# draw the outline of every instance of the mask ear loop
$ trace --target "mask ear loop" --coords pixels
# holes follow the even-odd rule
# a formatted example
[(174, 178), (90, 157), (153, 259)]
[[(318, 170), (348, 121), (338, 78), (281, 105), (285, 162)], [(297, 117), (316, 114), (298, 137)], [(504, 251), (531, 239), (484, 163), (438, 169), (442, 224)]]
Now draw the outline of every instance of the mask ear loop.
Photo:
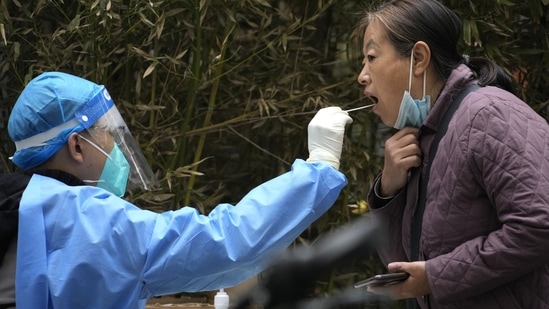
[(423, 97), (422, 99), (424, 100), (426, 96), (426, 70), (424, 71), (423, 80)]
[(103, 154), (110, 160), (113, 161), (113, 160), (110, 155), (105, 152), (107, 151), (105, 151), (98, 146), (90, 140), (86, 138), (79, 134), (78, 134), (80, 138), (81, 138), (86, 141), (95, 148)]
[[(86, 141), (100, 152), (106, 156), (109, 160), (113, 161), (113, 160), (109, 154), (108, 154), (102, 149), (90, 140), (86, 138), (79, 134), (78, 135), (79, 137)], [(105, 182), (105, 180), (101, 179), (97, 180), (81, 180), (85, 183), (96, 183)]]
[[(412, 47), (410, 63), (409, 78), (409, 89), (408, 91), (411, 95), (411, 87), (412, 77), (413, 61), (414, 51)], [(426, 71), (424, 71), (423, 78), (423, 93), (422, 100), (424, 100), (426, 95)]]
[(409, 75), (409, 83), (408, 92), (411, 93), (412, 76), (413, 62), (414, 51), (412, 47), (410, 62)]

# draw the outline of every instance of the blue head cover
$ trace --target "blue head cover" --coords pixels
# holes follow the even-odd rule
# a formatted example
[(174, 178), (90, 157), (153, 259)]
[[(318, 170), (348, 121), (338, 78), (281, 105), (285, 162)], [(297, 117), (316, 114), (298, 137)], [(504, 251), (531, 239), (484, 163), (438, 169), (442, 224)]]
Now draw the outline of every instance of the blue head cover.
[(16, 151), (11, 160), (21, 169), (28, 169), (36, 167), (42, 164), (54, 155), (67, 141), (70, 134), (74, 132), (80, 132), (90, 127), (100, 117), (104, 114), (107, 110), (96, 110), (94, 101), (107, 99), (112, 107), (112, 102), (104, 87), (82, 78), (61, 72), (46, 72), (31, 80), (20, 95), (10, 115), (8, 123), (8, 131), (10, 138), (16, 143)]

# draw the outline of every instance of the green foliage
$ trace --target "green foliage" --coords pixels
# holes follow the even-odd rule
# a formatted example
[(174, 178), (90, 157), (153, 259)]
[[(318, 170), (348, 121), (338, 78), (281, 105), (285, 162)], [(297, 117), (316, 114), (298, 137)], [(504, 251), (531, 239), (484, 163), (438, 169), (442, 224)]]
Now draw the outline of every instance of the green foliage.
[[(189, 204), (205, 213), (220, 202), (235, 203), (253, 187), (288, 170), (294, 158), (307, 158), (306, 130), (308, 122), (319, 108), (336, 104), (345, 109), (367, 104), (355, 79), (360, 69), (360, 52), (351, 34), (363, 11), (370, 3), (347, 0), (290, 1), (256, 0), (94, 0), (65, 1), (61, 0), (17, 1), (0, 0), (0, 155), (0, 171), (11, 171), (15, 167), (6, 159), (15, 151), (5, 129), (9, 112), (22, 88), (31, 78), (44, 71), (59, 70), (75, 74), (106, 85), (163, 185), (160, 192), (132, 192), (129, 198), (139, 205), (155, 210), (176, 209)], [(511, 1), (477, 1), (445, 0), (464, 20), (463, 52), (472, 55), (487, 55), (516, 76), (520, 96), (547, 118), (549, 101), (548, 74), (549, 62), (548, 0)], [(383, 139), (378, 120), (370, 112), (353, 113), (354, 121), (347, 133), (341, 169), (349, 177), (349, 184), (332, 210), (312, 226), (299, 241), (303, 244), (357, 216), (346, 206), (364, 199), (373, 178), (380, 168)], [(349, 265), (320, 286), (318, 293), (339, 287), (379, 270), (379, 263), (374, 260), (367, 263), (361, 260)]]
[(547, 35), (549, 27), (549, 2), (545, 0), (529, 0), (525, 1), (501, 0), (477, 1), (447, 0), (442, 2), (455, 10), (463, 20), (464, 43), (462, 47), (464, 53), (472, 55), (482, 55), (493, 59), (515, 77), (517, 85), (517, 94), (548, 120), (549, 117), (549, 90), (547, 86), (549, 79), (548, 73), (549, 63), (549, 39)]
[[(360, 96), (360, 88), (355, 81), (357, 57), (350, 48), (350, 31), (358, 19), (356, 4), (334, 1), (271, 3), (266, 1), (160, 1), (123, 0), (62, 2), (64, 1), (2, 2), (1, 28), (3, 57), (0, 61), (4, 113), (6, 117), (22, 88), (33, 77), (45, 70), (60, 70), (72, 73), (106, 85), (164, 185), (162, 193), (134, 192), (130, 198), (147, 206), (173, 209), (192, 204), (205, 213), (219, 202), (236, 202), (254, 186), (287, 170), (295, 158), (307, 158), (306, 125), (320, 107), (331, 105), (351, 107), (364, 103)], [(361, 174), (370, 159), (364, 148), (357, 163), (347, 164), (353, 175)], [(13, 152), (13, 146), (3, 131), (4, 158)], [(4, 160), (3, 170), (13, 170), (13, 166)]]

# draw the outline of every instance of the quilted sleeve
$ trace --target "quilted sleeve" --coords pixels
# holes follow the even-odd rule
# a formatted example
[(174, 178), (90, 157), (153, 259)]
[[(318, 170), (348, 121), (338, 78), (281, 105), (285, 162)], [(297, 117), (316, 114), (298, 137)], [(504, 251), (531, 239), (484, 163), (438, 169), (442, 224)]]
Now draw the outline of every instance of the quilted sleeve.
[(372, 187), (368, 195), (368, 202), (370, 209), (371, 218), (375, 221), (380, 228), (380, 232), (387, 241), (377, 249), (380, 258), (384, 265), (397, 261), (407, 261), (408, 259), (404, 250), (404, 246), (402, 238), (403, 216), (404, 206), (406, 202), (406, 189), (403, 190), (390, 200), (379, 200), (374, 192), (374, 188), (380, 180), (381, 173), (376, 178)]
[(447, 302), (458, 301), (479, 295), (509, 283), (547, 263), (549, 259), (549, 181), (549, 127), (546, 121), (524, 103), (515, 98), (503, 98), (495, 95), (491, 97), (484, 94), (482, 100), (490, 102), (469, 115), (471, 120), (467, 132), (461, 139), (461, 150), (466, 158), (467, 168), (473, 173), (478, 184), (485, 192), (496, 213), (501, 227), (484, 236), (477, 237), (463, 243), (450, 252), (427, 261), (426, 268), (434, 297), (440, 301)]

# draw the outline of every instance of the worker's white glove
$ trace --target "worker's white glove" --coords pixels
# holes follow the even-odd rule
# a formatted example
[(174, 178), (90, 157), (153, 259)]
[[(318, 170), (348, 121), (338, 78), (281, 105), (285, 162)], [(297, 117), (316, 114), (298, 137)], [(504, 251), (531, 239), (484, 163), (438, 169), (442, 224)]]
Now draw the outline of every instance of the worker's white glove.
[(308, 141), (309, 157), (306, 162), (313, 162), (322, 161), (330, 164), (339, 170), (345, 127), (347, 124), (352, 123), (352, 119), (347, 113), (338, 107), (327, 107), (319, 110), (310, 122), (308, 126)]

